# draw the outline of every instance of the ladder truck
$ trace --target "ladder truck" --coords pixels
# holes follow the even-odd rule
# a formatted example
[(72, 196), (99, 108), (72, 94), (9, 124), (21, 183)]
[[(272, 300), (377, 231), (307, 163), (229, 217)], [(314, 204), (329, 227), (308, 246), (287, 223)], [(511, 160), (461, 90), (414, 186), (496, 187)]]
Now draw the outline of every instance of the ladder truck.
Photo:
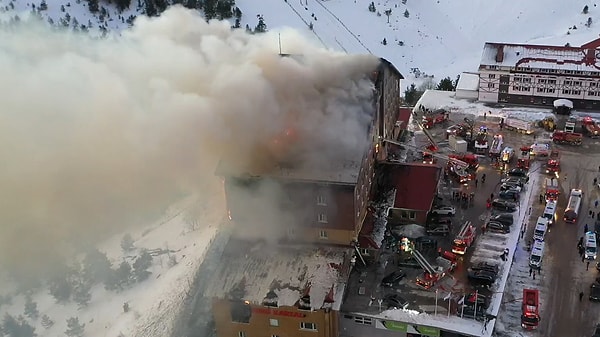
[(464, 255), (468, 249), (472, 244), (474, 242), (476, 234), (476, 228), (472, 225), (471, 221), (466, 221), (462, 226), (459, 232), (455, 238), (452, 245), (452, 253), (458, 254), (460, 255)]

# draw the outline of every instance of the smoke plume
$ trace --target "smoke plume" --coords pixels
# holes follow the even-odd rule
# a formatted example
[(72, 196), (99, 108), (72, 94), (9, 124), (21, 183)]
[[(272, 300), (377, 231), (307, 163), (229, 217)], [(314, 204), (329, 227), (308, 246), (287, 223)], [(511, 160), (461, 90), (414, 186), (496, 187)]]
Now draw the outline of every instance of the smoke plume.
[(333, 154), (315, 152), (316, 145), (337, 142), (336, 153), (354, 150), (362, 144), (371, 107), (354, 105), (372, 94), (372, 84), (365, 76), (375, 69), (378, 59), (367, 55), (346, 55), (325, 50), (308, 42), (292, 30), (281, 31), (282, 51), (294, 56), (280, 57), (277, 33), (250, 35), (241, 30), (232, 30), (227, 22), (206, 22), (197, 14), (176, 6), (155, 19), (139, 18), (134, 27), (116, 36), (100, 39), (64, 31), (53, 30), (28, 22), (0, 32), (0, 98), (2, 105), (0, 116), (0, 264), (4, 267), (40, 268), (52, 257), (59, 256), (68, 244), (104, 237), (153, 217), (182, 195), (202, 193), (207, 196), (219, 195), (220, 180), (213, 174), (221, 157), (242, 169), (254, 168), (267, 169), (269, 162), (287, 152), (304, 161), (321, 161)]

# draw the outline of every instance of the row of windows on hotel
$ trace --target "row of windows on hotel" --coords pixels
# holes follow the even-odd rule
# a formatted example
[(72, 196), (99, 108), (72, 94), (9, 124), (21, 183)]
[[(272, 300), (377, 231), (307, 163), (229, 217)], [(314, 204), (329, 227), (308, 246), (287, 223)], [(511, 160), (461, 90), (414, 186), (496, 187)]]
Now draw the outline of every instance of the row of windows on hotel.
[[(533, 68), (518, 67), (510, 70), (515, 70), (519, 72), (538, 73), (564, 74), (565, 75), (577, 75), (597, 77), (600, 76), (600, 72), (594, 71), (569, 70), (560, 69)], [(488, 65), (485, 69), (492, 70), (499, 70), (501, 67), (494, 65)], [(493, 76), (489, 78), (494, 78)]]
[[(317, 331), (317, 327), (316, 323), (306, 322), (300, 322), (299, 326), (301, 331), (302, 330), (308, 331), (312, 331), (316, 332)], [(279, 321), (280, 320), (271, 318), (269, 320), (271, 328), (272, 327), (279, 327)], [(238, 337), (247, 337), (247, 335), (245, 331), (239, 331), (238, 333)], [(276, 334), (272, 334), (271, 337), (283, 337), (280, 335)]]

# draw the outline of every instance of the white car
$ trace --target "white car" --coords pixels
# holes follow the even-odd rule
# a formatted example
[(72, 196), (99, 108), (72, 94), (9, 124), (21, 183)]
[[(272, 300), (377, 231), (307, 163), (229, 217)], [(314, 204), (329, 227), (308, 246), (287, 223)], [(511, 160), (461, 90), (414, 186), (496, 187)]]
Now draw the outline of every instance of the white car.
[(452, 216), (456, 214), (456, 209), (452, 206), (442, 206), (432, 210), (431, 213), (437, 215), (441, 215)]

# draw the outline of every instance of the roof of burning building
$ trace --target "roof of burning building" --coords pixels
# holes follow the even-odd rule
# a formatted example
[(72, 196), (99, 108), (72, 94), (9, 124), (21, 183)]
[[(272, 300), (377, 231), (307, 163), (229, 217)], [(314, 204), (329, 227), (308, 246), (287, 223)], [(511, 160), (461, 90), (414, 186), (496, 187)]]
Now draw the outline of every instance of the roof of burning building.
[[(429, 210), (433, 202), (436, 192), (438, 180), (441, 169), (437, 166), (426, 164), (397, 164), (392, 167), (390, 171), (396, 192), (395, 202), (393, 207), (416, 210)], [(414, 191), (420, 191), (417, 193)]]
[[(283, 306), (292, 306), (307, 305), (314, 311), (328, 306), (338, 311), (345, 283), (347, 281), (351, 252), (349, 248), (325, 246), (284, 246), (262, 242), (233, 239), (228, 244), (218, 267), (213, 276), (212, 282), (207, 287), (206, 293), (218, 298), (248, 301), (255, 304), (265, 304), (270, 301), (272, 305)], [(302, 297), (306, 300), (306, 296), (310, 296), (308, 303), (301, 302)]]

